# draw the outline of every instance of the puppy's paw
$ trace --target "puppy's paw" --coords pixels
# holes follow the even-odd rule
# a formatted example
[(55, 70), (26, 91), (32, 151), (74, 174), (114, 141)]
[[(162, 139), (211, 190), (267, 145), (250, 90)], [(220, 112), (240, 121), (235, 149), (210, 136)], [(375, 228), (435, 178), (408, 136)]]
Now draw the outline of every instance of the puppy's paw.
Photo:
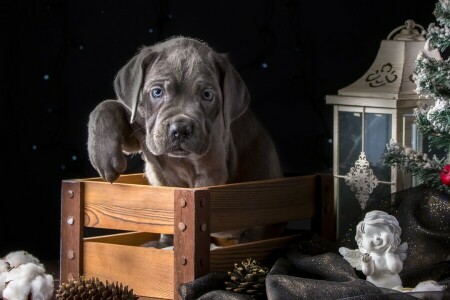
[(89, 152), (90, 161), (101, 177), (106, 181), (112, 183), (116, 181), (122, 173), (126, 170), (127, 162), (124, 154), (122, 153), (120, 145), (111, 145), (108, 147), (106, 143), (96, 143), (93, 145), (91, 145)]
[(126, 170), (127, 164), (124, 149), (129, 149), (137, 151), (139, 144), (136, 139), (132, 136), (132, 130), (127, 120), (126, 110), (120, 102), (113, 100), (106, 100), (102, 102), (90, 113), (88, 125), (88, 151), (90, 162), (104, 180), (112, 183), (117, 180), (121, 173)]
[(124, 155), (120, 155), (113, 158), (112, 159), (111, 165), (105, 168), (104, 170), (104, 174), (102, 178), (111, 183), (116, 181), (119, 177), (126, 169), (127, 163), (126, 164), (126, 159)]

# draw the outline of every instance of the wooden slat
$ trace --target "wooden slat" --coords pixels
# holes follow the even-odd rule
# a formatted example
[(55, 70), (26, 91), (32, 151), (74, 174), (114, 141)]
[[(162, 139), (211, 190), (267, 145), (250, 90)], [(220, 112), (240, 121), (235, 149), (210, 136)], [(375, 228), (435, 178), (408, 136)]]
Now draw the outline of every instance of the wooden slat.
[[(138, 184), (143, 185), (147, 185), (149, 184), (147, 179), (146, 178), (144, 173), (137, 173), (133, 174), (123, 174), (113, 183)], [(100, 177), (93, 177), (91, 178), (86, 178), (82, 180), (85, 181), (102, 182), (106, 183), (107, 182)]]
[(85, 184), (85, 226), (134, 231), (140, 231), (171, 234), (173, 232), (173, 224), (174, 220), (173, 213), (173, 188), (142, 185), (96, 182), (87, 181)]
[(181, 283), (189, 282), (208, 273), (209, 271), (210, 235), (209, 194), (207, 190), (180, 190), (175, 191), (174, 197), (175, 217), (174, 253), (175, 255), (175, 274), (174, 291), (175, 299), (181, 299), (178, 292), (178, 288)]
[(256, 260), (262, 262), (269, 258), (273, 251), (286, 247), (300, 238), (300, 234), (289, 236), (248, 243), (213, 249), (210, 253), (210, 268), (211, 272), (219, 272), (232, 270), (234, 266), (234, 263), (238, 263), (248, 258), (251, 258)]
[(103, 243), (118, 244), (133, 246), (140, 246), (150, 241), (159, 239), (160, 234), (141, 232), (130, 232), (128, 233), (123, 233), (107, 235), (96, 236), (94, 237), (84, 238), (84, 242), (91, 242), (91, 241)]
[(149, 185), (147, 178), (146, 178), (144, 173), (141, 173), (137, 174), (131, 174), (121, 175), (116, 182), (117, 183), (132, 184)]
[(321, 224), (320, 228), (320, 232), (316, 232), (330, 241), (336, 241), (336, 215), (334, 199), (334, 195), (333, 176), (325, 174), (320, 175), (320, 198), (316, 200), (320, 205), (320, 209), (314, 218), (319, 218)]
[(152, 248), (139, 247), (93, 242), (92, 240), (84, 242), (84, 260), (83, 265), (84, 275), (88, 277), (98, 277), (101, 281), (115, 282), (119, 282), (132, 288), (137, 295), (142, 296), (169, 299), (173, 299), (174, 265), (174, 252), (171, 250), (164, 250)]
[(256, 225), (271, 224), (295, 220), (306, 219), (313, 218), (315, 211), (316, 185), (316, 175), (303, 176), (262, 181), (251, 182), (240, 184), (232, 184), (220, 186), (210, 187), (211, 225), (211, 232), (223, 231), (249, 227)]
[(70, 278), (77, 277), (82, 273), (82, 268), (83, 254), (82, 250), (83, 228), (83, 215), (82, 211), (83, 205), (84, 186), (82, 182), (63, 181), (62, 185), (61, 204), (61, 238), (60, 261), (60, 282), (67, 282)]

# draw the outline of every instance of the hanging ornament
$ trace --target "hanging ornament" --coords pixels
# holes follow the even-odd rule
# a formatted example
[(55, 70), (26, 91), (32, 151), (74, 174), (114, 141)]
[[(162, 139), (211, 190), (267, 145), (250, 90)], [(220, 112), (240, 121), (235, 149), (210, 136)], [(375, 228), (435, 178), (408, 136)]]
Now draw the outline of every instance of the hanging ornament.
[(359, 158), (355, 163), (355, 167), (351, 168), (349, 173), (344, 177), (346, 184), (351, 187), (351, 191), (355, 192), (355, 196), (358, 200), (362, 210), (364, 210), (370, 194), (371, 194), (374, 188), (378, 186), (378, 180), (370, 167), (369, 161), (367, 161), (365, 153), (361, 151)]
[(450, 164), (446, 164), (443, 168), (440, 174), (440, 178), (442, 183), (447, 186), (450, 186)]

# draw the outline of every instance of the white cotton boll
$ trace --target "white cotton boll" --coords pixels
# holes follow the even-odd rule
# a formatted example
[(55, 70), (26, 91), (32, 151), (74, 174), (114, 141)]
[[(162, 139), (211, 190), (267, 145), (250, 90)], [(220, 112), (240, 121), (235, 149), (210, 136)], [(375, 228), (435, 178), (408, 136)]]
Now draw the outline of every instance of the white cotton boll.
[(16, 267), (22, 264), (29, 263), (33, 263), (42, 267), (43, 267), (42, 263), (41, 265), (39, 259), (34, 256), (26, 251), (20, 250), (22, 251), (17, 251), (11, 252), (7, 255), (5, 256), (4, 260), (9, 263), (11, 267)]
[(11, 269), (9, 272), (6, 272), (7, 275), (5, 279), (8, 283), (3, 291), (3, 297), (7, 299), (22, 300), (22, 299), (26, 300), (31, 290), (31, 282), (38, 276), (46, 274), (44, 268), (33, 263), (26, 263), (20, 265), (16, 268)]
[(54, 285), (53, 280), (53, 276), (48, 274), (44, 274), (37, 277), (31, 282), (31, 288), (32, 300), (46, 300), (50, 299), (53, 295)]
[(31, 290), (31, 286), (30, 286), (28, 281), (24, 279), (16, 279), (16, 280), (9, 282), (7, 286), (4, 290), (2, 296), (7, 299), (22, 300), (27, 300), (29, 294)]
[(25, 263), (7, 272), (8, 276), (6, 281), (10, 281), (18, 279), (25, 279), (31, 282), (36, 276), (45, 274), (45, 269), (41, 266), (37, 265), (33, 263)]
[(4, 260), (0, 260), (0, 273), (7, 272), (5, 271), (9, 270), (10, 266), (9, 263)]
[(0, 296), (2, 295), (4, 288), (5, 290), (6, 284), (6, 280), (7, 272), (2, 272), (4, 273), (0, 273)]

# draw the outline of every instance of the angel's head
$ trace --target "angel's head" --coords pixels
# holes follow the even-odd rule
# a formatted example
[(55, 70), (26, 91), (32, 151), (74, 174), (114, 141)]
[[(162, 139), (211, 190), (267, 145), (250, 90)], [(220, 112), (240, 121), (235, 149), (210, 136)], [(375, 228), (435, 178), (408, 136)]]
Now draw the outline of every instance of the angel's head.
[(401, 241), (400, 239), (401, 229), (397, 220), (394, 216), (390, 215), (382, 211), (374, 210), (366, 213), (364, 220), (357, 225), (355, 239), (361, 252), (384, 252), (391, 244), (394, 248), (397, 248)]

